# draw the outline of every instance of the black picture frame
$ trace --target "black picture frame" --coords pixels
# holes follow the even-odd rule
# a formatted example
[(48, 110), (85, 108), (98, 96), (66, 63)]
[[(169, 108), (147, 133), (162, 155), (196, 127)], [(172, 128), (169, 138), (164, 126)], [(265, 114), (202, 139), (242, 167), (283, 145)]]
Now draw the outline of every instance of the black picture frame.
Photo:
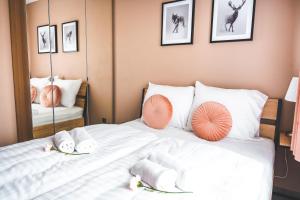
[(187, 0), (174, 0), (176, 1), (171, 1), (162, 3), (161, 25), (161, 46), (167, 46), (184, 45), (192, 45), (194, 40), (194, 30), (195, 12), (195, 1), (197, 0), (191, 0), (192, 4), (192, 9), (191, 26), (190, 41), (178, 43), (164, 43), (164, 7), (169, 4), (172, 4), (180, 2), (184, 2)]
[(210, 43), (220, 43), (235, 42), (252, 41), (253, 41), (254, 29), (255, 22), (256, 4), (256, 0), (253, 0), (252, 18), (251, 26), (251, 30), (250, 37), (248, 38), (242, 39), (238, 39), (220, 40), (213, 40), (213, 35), (214, 29), (213, 29), (215, 18), (214, 20), (215, 6), (215, 1), (217, 0), (212, 0), (212, 4), (211, 21), (210, 39)]
[[(53, 53), (58, 53), (57, 32), (57, 25), (52, 25), (49, 27), (49, 25), (39, 25), (41, 26), (37, 26), (37, 44), (38, 54), (43, 54), (50, 53), (55, 54)], [(44, 29), (43, 28), (50, 28), (49, 33), (51, 30), (51, 28), (54, 28), (54, 40), (55, 38), (54, 47), (54, 51), (51, 51), (51, 47), (53, 46), (50, 45), (49, 50), (45, 51), (41, 51), (40, 46), (40, 29)], [(50, 44), (50, 41), (48, 41), (49, 43)], [(50, 39), (50, 36), (49, 37)]]
[[(65, 53), (79, 52), (79, 38), (78, 31), (79, 21), (77, 20), (72, 20), (74, 21), (70, 21), (62, 23), (62, 51)], [(76, 31), (75, 42), (74, 44), (75, 46), (76, 47), (70, 50), (66, 50), (65, 39), (65, 35), (64, 31), (65, 31), (64, 27), (67, 25), (71, 25), (69, 24), (74, 24), (75, 26), (75, 33)]]

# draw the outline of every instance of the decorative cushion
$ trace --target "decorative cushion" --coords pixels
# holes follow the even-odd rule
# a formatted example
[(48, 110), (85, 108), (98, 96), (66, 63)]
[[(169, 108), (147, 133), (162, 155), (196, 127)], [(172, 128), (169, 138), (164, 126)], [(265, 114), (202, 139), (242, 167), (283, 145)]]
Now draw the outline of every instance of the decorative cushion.
[(37, 96), (37, 89), (33, 86), (32, 85), (30, 89), (31, 95), (31, 103), (33, 103)]
[(161, 95), (153, 95), (144, 103), (143, 110), (143, 119), (146, 125), (147, 125), (152, 128), (159, 129), (161, 129), (166, 128), (172, 118), (173, 110), (172, 104), (170, 102), (167, 98)]
[[(46, 107), (55, 107), (59, 105), (60, 105), (61, 99), (61, 91), (59, 87), (55, 85), (49, 85), (45, 87), (44, 88), (40, 95), (40, 99), (41, 105), (45, 106)], [(52, 96), (53, 93), (53, 98)]]
[(250, 139), (259, 136), (260, 119), (265, 104), (268, 98), (267, 96), (260, 92), (255, 90), (237, 89), (227, 89), (212, 87), (207, 86), (197, 81), (195, 89), (195, 95), (187, 126), (188, 131), (193, 129), (191, 123), (192, 119), (192, 115), (197, 108), (202, 104), (206, 102), (211, 101), (217, 102), (223, 105), (227, 108), (231, 115), (232, 119), (232, 128), (228, 136), (228, 137), (242, 139)]
[(192, 121), (192, 128), (195, 134), (199, 137), (206, 140), (211, 141), (218, 141), (226, 137), (229, 133), (232, 127), (232, 120), (230, 112), (228, 111), (226, 107), (219, 103), (215, 102), (206, 102), (199, 106), (193, 114)]
[(186, 87), (177, 87), (165, 85), (160, 85), (149, 83), (148, 89), (144, 99), (144, 104), (148, 99), (148, 98), (154, 95), (162, 95), (166, 97), (171, 102), (173, 110), (173, 113), (172, 118), (169, 124), (169, 126), (171, 126), (177, 128), (183, 129), (186, 127), (187, 121), (193, 101), (194, 95), (194, 87), (190, 86)]

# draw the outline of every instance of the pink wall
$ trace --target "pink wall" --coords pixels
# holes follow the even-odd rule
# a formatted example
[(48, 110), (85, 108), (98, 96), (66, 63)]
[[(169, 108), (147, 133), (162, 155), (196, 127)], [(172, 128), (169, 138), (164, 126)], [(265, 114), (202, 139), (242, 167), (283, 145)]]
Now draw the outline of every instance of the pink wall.
[(257, 1), (255, 25), (253, 42), (242, 42), (213, 44), (209, 43), (212, 0), (202, 0), (196, 2), (194, 44), (190, 45), (163, 47), (160, 46), (161, 28), (161, 8), (162, 0), (132, 0), (128, 1), (115, 0), (115, 52), (116, 64), (115, 68), (116, 74), (116, 116), (117, 122), (123, 122), (139, 117), (142, 88), (146, 86), (148, 81), (161, 84), (182, 85), (192, 85), (197, 79), (209, 85), (232, 88), (242, 88), (257, 89), (272, 97), (283, 97), (287, 89), (292, 74), (293, 56), (294, 6), (296, 0), (269, 0)]
[(0, 55), (0, 97), (1, 101), (0, 108), (1, 113), (0, 118), (1, 125), (0, 126), (0, 146), (2, 146), (14, 143), (17, 141), (16, 119), (15, 110), (14, 92), (13, 85), (13, 76), (11, 58), (10, 32), (9, 22), (8, 1), (6, 0), (1, 0), (0, 3), (0, 43), (2, 47)]
[(294, 43), (294, 63), (293, 67), (294, 75), (298, 75), (299, 74), (300, 64), (300, 1), (298, 0), (296, 0), (295, 11), (296, 15), (295, 16), (296, 21), (295, 22), (295, 26)]

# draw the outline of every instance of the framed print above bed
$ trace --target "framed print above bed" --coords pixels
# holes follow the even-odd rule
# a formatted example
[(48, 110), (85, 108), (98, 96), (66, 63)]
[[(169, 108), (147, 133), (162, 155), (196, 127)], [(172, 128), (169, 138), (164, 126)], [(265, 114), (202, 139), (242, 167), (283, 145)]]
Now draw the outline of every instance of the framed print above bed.
[[(55, 25), (50, 26), (50, 30), (49, 27), (49, 25), (45, 25), (41, 26), (38, 26), (37, 29), (38, 50), (38, 53), (41, 54), (46, 53), (50, 53), (50, 49), (51, 49), (51, 53), (57, 53), (57, 26)], [(49, 36), (50, 34), (50, 38)]]
[(162, 46), (173, 45), (193, 44), (194, 19), (195, 0), (176, 0), (178, 1), (167, 2), (162, 4), (162, 27), (161, 44)]
[(255, 8), (256, 0), (213, 0), (212, 13), (211, 32), (211, 36), (210, 43), (223, 42), (248, 41), (253, 41), (253, 35), (255, 12)]
[(63, 52), (78, 52), (78, 21), (70, 21), (72, 22), (67, 22), (62, 24), (62, 36), (63, 48)]

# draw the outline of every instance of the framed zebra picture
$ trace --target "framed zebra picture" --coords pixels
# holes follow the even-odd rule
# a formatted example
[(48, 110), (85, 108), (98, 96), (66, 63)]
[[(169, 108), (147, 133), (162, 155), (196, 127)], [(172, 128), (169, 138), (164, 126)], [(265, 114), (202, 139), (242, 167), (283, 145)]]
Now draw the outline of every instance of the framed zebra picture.
[(161, 45), (163, 46), (172, 45), (176, 45), (193, 44), (194, 20), (195, 0), (178, 0), (176, 1), (166, 2), (162, 4), (162, 22)]
[(211, 32), (211, 36), (210, 43), (223, 42), (248, 41), (253, 41), (253, 35), (255, 12), (255, 8), (256, 0), (213, 0), (212, 13)]
[(57, 53), (57, 26), (55, 25), (53, 25), (49, 27), (49, 25), (45, 25), (41, 26), (38, 26), (37, 29), (38, 54), (50, 53), (50, 49), (51, 49), (51, 53)]
[(78, 52), (79, 48), (78, 47), (78, 21), (70, 21), (72, 22), (67, 22), (62, 24), (62, 36), (63, 48), (63, 52), (67, 53), (70, 52)]

